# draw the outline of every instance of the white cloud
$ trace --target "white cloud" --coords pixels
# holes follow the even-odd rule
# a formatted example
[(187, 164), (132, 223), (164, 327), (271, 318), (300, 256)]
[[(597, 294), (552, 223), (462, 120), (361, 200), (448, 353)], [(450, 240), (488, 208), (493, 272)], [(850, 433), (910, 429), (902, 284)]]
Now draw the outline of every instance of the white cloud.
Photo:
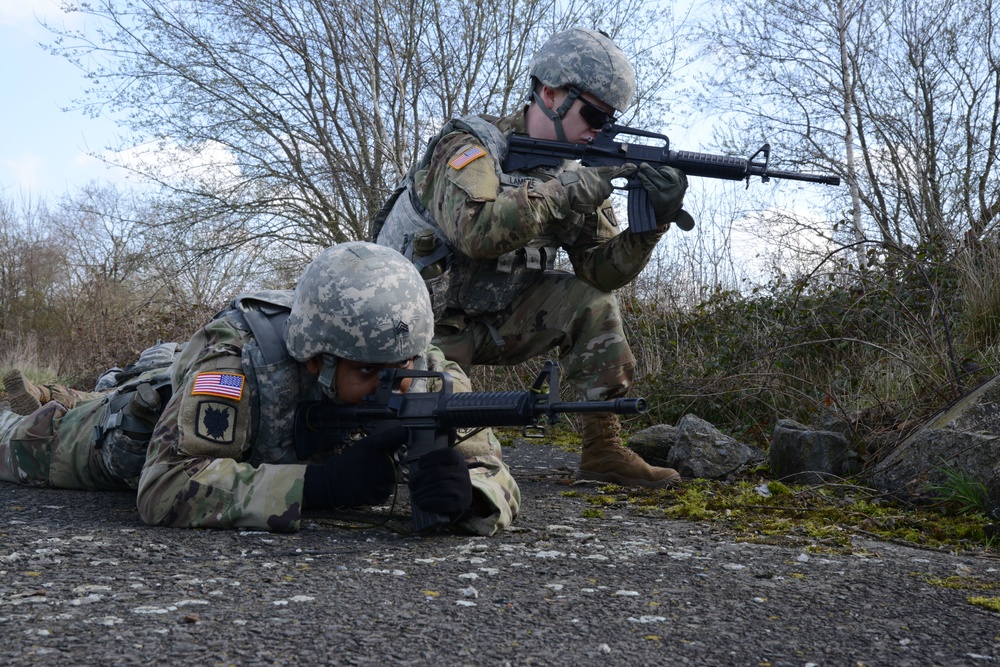
[(6, 158), (2, 160), (3, 173), (11, 175), (13, 181), (21, 189), (27, 191), (37, 190), (41, 184), (42, 159), (39, 155), (31, 153), (22, 153), (12, 158)]
[(232, 180), (239, 178), (240, 171), (231, 153), (223, 145), (213, 142), (206, 142), (194, 148), (185, 149), (172, 142), (166, 143), (150, 142), (123, 151), (106, 153), (105, 157), (110, 163), (122, 165), (142, 173), (154, 173), (163, 181), (176, 183), (197, 181), (210, 183), (220, 186), (231, 184)]

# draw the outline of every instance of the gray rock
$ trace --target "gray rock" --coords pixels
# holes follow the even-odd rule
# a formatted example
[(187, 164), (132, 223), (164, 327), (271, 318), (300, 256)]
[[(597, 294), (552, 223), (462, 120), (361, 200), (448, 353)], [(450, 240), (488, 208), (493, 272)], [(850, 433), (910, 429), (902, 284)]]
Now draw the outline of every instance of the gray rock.
[(852, 461), (856, 459), (856, 454), (843, 432), (812, 430), (808, 427), (789, 419), (782, 419), (776, 424), (769, 452), (768, 460), (773, 474), (776, 478), (796, 483), (819, 483), (833, 476), (841, 476), (852, 471)]
[(628, 442), (628, 446), (651, 465), (660, 466), (666, 466), (669, 453), (676, 441), (677, 427), (666, 424), (658, 424), (630, 435)]
[(1000, 483), (996, 482), (997, 464), (1000, 459), (1000, 385), (999, 376), (984, 383), (932, 417), (924, 425), (886, 453), (864, 477), (872, 486), (901, 498), (917, 501), (935, 497), (937, 493), (929, 487), (941, 484), (947, 480), (946, 469), (957, 470), (994, 491), (995, 498), (992, 502), (998, 509), (996, 518), (1000, 517)]
[(947, 428), (923, 428), (908, 438), (879, 461), (866, 478), (871, 485), (890, 494), (910, 500), (922, 500), (936, 495), (927, 487), (945, 482), (947, 478), (945, 468), (951, 468), (965, 472), (972, 480), (985, 483), (994, 476), (996, 463), (1000, 458), (1000, 436), (960, 431)]
[(976, 388), (933, 417), (925, 424), (925, 428), (948, 428), (961, 431), (1000, 434), (1000, 376), (997, 376)]
[(764, 454), (756, 448), (741, 442), (721, 432), (708, 422), (689, 413), (682, 418), (677, 427), (676, 442), (669, 452), (666, 461), (668, 467), (674, 468), (684, 477), (714, 479), (722, 478), (734, 472), (745, 465), (764, 460)]
[(1000, 467), (995, 467), (989, 479), (984, 483), (985, 501), (986, 506), (985, 509), (987, 516), (996, 521), (1000, 521)]

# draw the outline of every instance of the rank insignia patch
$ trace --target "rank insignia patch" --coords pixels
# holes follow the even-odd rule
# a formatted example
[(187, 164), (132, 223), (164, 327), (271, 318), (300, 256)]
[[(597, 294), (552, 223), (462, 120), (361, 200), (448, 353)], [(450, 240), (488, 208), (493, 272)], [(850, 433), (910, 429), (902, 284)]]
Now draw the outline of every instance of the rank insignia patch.
[(196, 423), (196, 435), (206, 440), (221, 444), (228, 444), (233, 442), (235, 438), (235, 429), (237, 410), (233, 405), (225, 403), (212, 401), (201, 401), (198, 405)]
[(197, 374), (191, 393), (192, 396), (199, 395), (213, 396), (240, 400), (244, 384), (245, 375), (216, 372), (204, 372)]
[(477, 159), (487, 155), (486, 151), (481, 147), (477, 146), (471, 146), (450, 161), (449, 164), (454, 169), (459, 170), (466, 166)]

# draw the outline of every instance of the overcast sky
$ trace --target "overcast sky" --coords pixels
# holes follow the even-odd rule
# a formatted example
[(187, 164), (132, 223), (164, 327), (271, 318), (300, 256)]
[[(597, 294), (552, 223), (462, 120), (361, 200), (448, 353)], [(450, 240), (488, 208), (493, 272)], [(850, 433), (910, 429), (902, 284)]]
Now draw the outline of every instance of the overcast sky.
[(61, 111), (80, 97), (86, 82), (80, 71), (62, 57), (48, 54), (38, 43), (51, 41), (51, 35), (38, 23), (38, 16), (61, 23), (65, 18), (54, 0), (0, 0), (0, 125), (3, 129), (3, 137), (0, 141), (0, 193), (17, 199), (29, 195), (33, 200), (56, 197), (94, 180), (108, 183), (114, 176), (104, 164), (86, 155), (87, 150), (100, 151), (114, 142), (115, 124), (106, 118), (91, 119), (79, 111)]

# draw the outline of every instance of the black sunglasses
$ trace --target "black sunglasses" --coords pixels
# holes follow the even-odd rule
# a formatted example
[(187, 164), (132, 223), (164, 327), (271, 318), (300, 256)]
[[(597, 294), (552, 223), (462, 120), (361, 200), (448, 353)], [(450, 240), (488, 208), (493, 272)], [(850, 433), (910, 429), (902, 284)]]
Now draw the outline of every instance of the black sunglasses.
[(615, 124), (617, 120), (615, 116), (606, 112), (602, 109), (581, 96), (577, 98), (583, 103), (579, 110), (580, 115), (591, 128), (599, 130), (603, 130), (606, 124)]

